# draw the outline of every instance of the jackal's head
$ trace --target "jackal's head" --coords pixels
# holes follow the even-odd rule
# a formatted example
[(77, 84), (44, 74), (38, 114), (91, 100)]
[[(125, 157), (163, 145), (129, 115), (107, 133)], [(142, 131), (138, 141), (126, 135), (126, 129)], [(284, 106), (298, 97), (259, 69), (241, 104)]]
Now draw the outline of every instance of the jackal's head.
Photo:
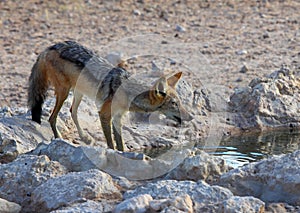
[(156, 110), (160, 112), (166, 116), (166, 117), (175, 121), (180, 124), (181, 124), (182, 121), (189, 121), (193, 119), (193, 118), (186, 110), (182, 105), (175, 88), (178, 82), (182, 75), (182, 72), (179, 72), (169, 77), (164, 76), (159, 79), (154, 85), (152, 89), (149, 96), (150, 98), (150, 104), (156, 106)]

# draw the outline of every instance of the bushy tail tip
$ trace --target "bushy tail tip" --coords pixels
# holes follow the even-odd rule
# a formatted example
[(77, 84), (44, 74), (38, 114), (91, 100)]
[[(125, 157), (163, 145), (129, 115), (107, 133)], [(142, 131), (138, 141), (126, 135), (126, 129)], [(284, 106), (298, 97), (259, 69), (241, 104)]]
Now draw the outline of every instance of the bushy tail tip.
[(29, 80), (28, 97), (28, 105), (31, 111), (32, 116), (32, 120), (40, 124), (41, 123), (42, 107), (43, 104), (46, 97), (47, 90), (48, 88), (48, 83), (47, 78), (44, 73), (42, 69), (43, 69), (42, 63), (40, 57), (39, 57), (33, 67), (31, 73)]

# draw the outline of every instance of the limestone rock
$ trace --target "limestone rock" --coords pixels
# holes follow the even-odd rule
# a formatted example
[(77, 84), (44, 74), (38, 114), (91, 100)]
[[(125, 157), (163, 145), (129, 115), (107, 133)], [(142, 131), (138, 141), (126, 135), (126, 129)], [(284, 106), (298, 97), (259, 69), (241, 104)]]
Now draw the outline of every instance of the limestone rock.
[(130, 213), (128, 212), (137, 213), (142, 213), (146, 212), (149, 207), (149, 202), (153, 200), (153, 198), (148, 194), (144, 194), (136, 197), (131, 197), (133, 198), (128, 199), (117, 205), (113, 212), (116, 213)]
[[(70, 171), (86, 171), (90, 169), (94, 169), (98, 167), (101, 168), (101, 165), (106, 163), (105, 149), (98, 147), (80, 146), (76, 147), (67, 141), (62, 139), (54, 139), (49, 144), (41, 143), (39, 144), (36, 149), (31, 152), (31, 154), (41, 155), (46, 155), (52, 160), (60, 162), (63, 165)], [(95, 165), (96, 162), (101, 164)]]
[[(5, 163), (10, 162), (17, 158), (18, 155), (25, 153), (35, 148), (40, 141), (45, 140), (50, 140), (53, 135), (51, 129), (44, 126), (40, 126), (40, 125), (34, 122), (30, 121), (28, 115), (24, 114), (22, 115), (13, 115), (15, 116), (6, 115), (0, 118), (0, 163)], [(13, 109), (11, 110), (15, 113)]]
[(138, 184), (139, 185), (141, 184), (137, 181), (131, 181), (124, 177), (120, 176), (114, 176), (113, 179), (115, 183), (121, 187), (123, 191), (127, 191), (127, 190), (135, 188)]
[(69, 173), (60, 177), (50, 179), (46, 182), (35, 189), (32, 193), (31, 200), (30, 209), (39, 212), (48, 212), (57, 209), (70, 203), (81, 202), (87, 200), (112, 199), (120, 199), (121, 195), (119, 191), (114, 184), (112, 180), (111, 176), (98, 170), (91, 170), (83, 172), (75, 172)]
[(230, 110), (233, 114), (232, 121), (234, 125), (239, 127), (242, 129), (249, 129), (254, 128), (263, 130), (270, 128), (277, 128), (288, 127), (292, 128), (296, 127), (300, 127), (299, 105), (300, 97), (300, 80), (294, 76), (291, 70), (287, 67), (283, 66), (280, 70), (269, 75), (267, 78), (255, 79), (251, 81), (248, 87), (242, 88), (237, 88), (231, 97), (229, 102)]
[(76, 203), (66, 206), (68, 207), (62, 207), (57, 210), (51, 211), (51, 213), (82, 213), (101, 212), (111, 212), (113, 209), (115, 205), (115, 201), (109, 201), (105, 200), (99, 201), (88, 200), (85, 202), (80, 203)]
[(229, 213), (243, 212), (252, 213), (263, 213), (265, 208), (265, 203), (262, 201), (256, 198), (252, 197), (241, 197), (236, 196), (229, 198), (230, 199), (224, 201), (219, 205), (220, 209), (220, 212)]
[(21, 210), (21, 206), (16, 203), (12, 202), (10, 202), (1, 198), (0, 199), (0, 212), (3, 213), (19, 213)]
[(207, 182), (214, 182), (218, 179), (220, 175), (228, 171), (229, 167), (226, 165), (225, 160), (219, 157), (212, 156), (202, 151), (198, 151), (196, 155), (188, 157), (177, 167), (168, 174), (166, 178), (168, 179), (183, 180), (194, 180), (192, 181), (204, 180)]
[(125, 192), (124, 197), (126, 199), (131, 199), (144, 194), (149, 194), (153, 199), (149, 204), (150, 211), (159, 212), (197, 212), (245, 212), (244, 210), (251, 212), (264, 212), (264, 202), (254, 197), (241, 197), (233, 196), (232, 192), (225, 188), (216, 186), (211, 186), (203, 181), (195, 182), (191, 181), (161, 180), (160, 181), (149, 183), (143, 186), (138, 186), (136, 189)]
[(81, 146), (76, 147), (64, 140), (58, 139), (53, 141), (49, 144), (42, 144), (37, 147), (38, 148), (30, 153), (35, 154), (43, 154), (49, 156), (50, 159), (59, 162), (71, 171), (85, 171), (91, 169), (99, 169), (115, 176), (122, 176), (132, 180), (141, 180), (152, 179), (163, 175), (170, 171), (184, 160), (184, 158), (191, 152), (188, 150), (179, 150), (170, 148), (168, 151), (157, 158), (152, 159), (142, 154), (120, 152), (108, 149), (104, 149), (99, 147)]
[(185, 212), (192, 213), (193, 211), (193, 203), (189, 195), (185, 194), (187, 195), (178, 196), (174, 198), (154, 200), (150, 202), (150, 210), (154, 211), (155, 212)]
[(222, 175), (220, 179), (220, 185), (230, 189), (235, 195), (244, 196), (254, 196), (266, 202), (284, 202), (293, 205), (300, 205), (300, 151), (296, 151), (293, 153), (273, 157), (257, 162), (248, 164), (248, 165), (232, 170)]
[(266, 213), (277, 213), (294, 212), (299, 212), (300, 208), (299, 206), (292, 206), (286, 203), (269, 203), (266, 207)]
[(137, 187), (136, 189), (125, 192), (124, 196), (125, 200), (143, 194), (150, 194), (155, 200), (160, 199), (172, 199), (178, 196), (184, 196), (189, 195), (195, 204), (197, 209), (202, 209), (207, 207), (211, 209), (210, 205), (214, 205), (218, 203), (228, 199), (234, 195), (227, 189), (221, 187), (215, 186), (211, 186), (203, 181), (198, 181), (197, 183), (192, 181), (186, 181), (166, 180), (163, 180), (152, 183), (150, 183), (144, 186)]
[(30, 198), (32, 191), (37, 187), (51, 178), (63, 175), (67, 172), (65, 168), (57, 162), (51, 162), (47, 156), (36, 156), (24, 155), (19, 157), (14, 161), (10, 163), (0, 165), (0, 197), (17, 203), (22, 205), (26, 205), (26, 200)]

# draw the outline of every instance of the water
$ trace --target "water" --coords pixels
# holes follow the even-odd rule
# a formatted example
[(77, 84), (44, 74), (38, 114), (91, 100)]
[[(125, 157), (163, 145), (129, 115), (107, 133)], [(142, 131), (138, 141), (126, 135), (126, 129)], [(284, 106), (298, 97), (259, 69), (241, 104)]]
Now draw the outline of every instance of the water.
[(218, 156), (222, 156), (226, 161), (229, 165), (235, 168), (251, 162), (254, 162), (272, 156), (286, 153), (290, 153), (296, 150), (300, 149), (300, 131), (274, 131), (270, 132), (262, 133), (257, 133), (249, 135), (242, 135), (233, 137), (229, 137), (222, 139), (217, 145), (210, 146), (208, 142), (202, 141), (195, 145), (201, 149), (213, 155)]
[[(195, 144), (194, 146), (212, 155), (216, 156), (220, 156), (224, 158), (227, 164), (234, 168), (253, 162), (276, 155), (284, 154), (293, 152), (300, 149), (300, 131), (268, 131), (270, 132), (254, 133), (250, 133), (242, 135), (236, 136), (232, 136), (220, 139), (210, 138), (209, 141), (206, 139), (204, 139)], [(140, 151), (153, 158), (158, 158), (169, 151), (172, 147), (162, 147), (160, 148), (153, 148), (142, 150)], [(193, 143), (187, 147), (178, 147), (177, 149), (179, 150), (187, 148), (191, 149), (193, 147)]]

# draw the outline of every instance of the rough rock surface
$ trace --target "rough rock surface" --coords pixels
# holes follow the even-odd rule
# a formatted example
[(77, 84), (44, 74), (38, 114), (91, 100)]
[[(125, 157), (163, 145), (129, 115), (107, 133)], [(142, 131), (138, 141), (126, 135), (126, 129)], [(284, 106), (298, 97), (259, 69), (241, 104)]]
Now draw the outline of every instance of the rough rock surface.
[(231, 122), (242, 129), (249, 129), (254, 128), (264, 130), (264, 129), (275, 128), (290, 127), (288, 128), (300, 127), (299, 105), (300, 99), (300, 81), (287, 66), (282, 66), (280, 70), (275, 72), (264, 78), (257, 78), (251, 81), (248, 87), (240, 88), (236, 89), (233, 95), (231, 95), (229, 105), (232, 113), (234, 113)]
[(51, 211), (51, 213), (82, 213), (101, 212), (111, 212), (113, 209), (115, 205), (115, 201), (105, 201), (107, 200), (99, 201), (87, 200), (86, 202), (78, 203), (71, 204), (66, 207), (62, 207), (57, 210)]
[(264, 213), (265, 207), (265, 203), (262, 201), (256, 198), (252, 197), (242, 197), (234, 196), (223, 202), (219, 205), (220, 211), (220, 212), (229, 213), (243, 212), (252, 213)]
[(284, 202), (293, 205), (300, 205), (300, 151), (296, 151), (293, 153), (273, 157), (258, 162), (252, 163), (230, 171), (222, 175), (220, 179), (220, 185), (221, 185), (231, 190), (235, 195), (246, 196), (254, 196), (266, 202)]
[(21, 210), (21, 206), (16, 203), (12, 202), (10, 202), (1, 198), (0, 199), (0, 212), (3, 213), (19, 213)]
[[(81, 147), (78, 147), (65, 140), (61, 139), (53, 139), (49, 144), (43, 143), (41, 143), (37, 146), (38, 147), (30, 152), (31, 154), (40, 155), (47, 155), (51, 160), (60, 162), (63, 165), (70, 171), (86, 171), (90, 169), (96, 168), (95, 164), (81, 151)], [(100, 152), (104, 152), (106, 150), (99, 147), (100, 148), (96, 147), (94, 148), (90, 148), (95, 150), (95, 151), (99, 156), (99, 158), (104, 155)], [(88, 149), (90, 147), (84, 147)]]
[(130, 212), (135, 213), (142, 213), (147, 211), (149, 207), (149, 202), (153, 200), (153, 198), (148, 194), (145, 194), (141, 195), (128, 199), (117, 205), (113, 212), (116, 213), (126, 213)]
[(154, 211), (155, 212), (182, 212), (193, 213), (193, 202), (190, 197), (190, 196), (186, 194), (187, 195), (178, 196), (173, 198), (167, 199), (162, 199), (150, 201), (150, 210)]
[(81, 146), (76, 147), (64, 140), (58, 139), (53, 141), (49, 144), (41, 144), (34, 150), (30, 153), (39, 155), (42, 154), (46, 155), (51, 159), (59, 162), (71, 171), (85, 171), (91, 169), (100, 169), (112, 175), (125, 177), (131, 180), (141, 180), (152, 179), (163, 175), (170, 171), (185, 159), (185, 157), (189, 154), (190, 150), (183, 150), (171, 149), (166, 153), (157, 158), (150, 158), (143, 154), (140, 154), (129, 152), (122, 153), (117, 151), (105, 149), (99, 147)]
[(153, 199), (149, 194), (143, 194), (132, 198), (128, 199), (117, 205), (115, 209), (114, 210), (115, 213), (119, 212), (121, 213), (130, 212), (134, 213), (155, 212), (182, 212), (193, 213), (193, 202), (190, 197), (190, 196), (186, 194), (181, 196), (177, 196), (173, 198), (162, 199), (158, 199), (154, 200)]
[(111, 176), (98, 170), (90, 170), (83, 172), (75, 172), (69, 173), (60, 177), (50, 179), (46, 182), (38, 187), (32, 192), (30, 208), (28, 208), (32, 211), (41, 212), (48, 212), (57, 209), (70, 203), (81, 202), (87, 200), (116, 199), (120, 199), (121, 195), (119, 191), (114, 184), (112, 180)]
[(286, 203), (269, 203), (266, 207), (266, 211), (264, 212), (269, 213), (279, 213), (283, 212), (281, 213), (290, 212), (300, 212), (300, 206), (292, 206)]
[(143, 194), (147, 194), (151, 195), (155, 199), (167, 199), (174, 198), (178, 196), (184, 196), (189, 195), (195, 204), (197, 209), (207, 208), (211, 204), (215, 204), (223, 201), (228, 199), (234, 195), (227, 189), (221, 187), (215, 186), (210, 186), (206, 183), (202, 181), (197, 182), (189, 181), (164, 180), (159, 181), (147, 184), (148, 185), (137, 187), (136, 189), (125, 192), (124, 198), (127, 199)]
[(52, 132), (49, 125), (41, 126), (34, 122), (29, 121), (29, 117), (25, 114), (19, 115), (15, 115), (15, 113), (25, 113), (24, 111), (15, 109), (10, 109), (9, 107), (0, 109), (0, 163), (5, 163), (10, 162), (15, 159), (19, 155), (25, 153), (35, 148), (40, 141), (45, 140), (50, 140), (52, 136)]
[(166, 179), (185, 180), (194, 180), (192, 181), (204, 180), (211, 183), (217, 181), (221, 174), (222, 174), (228, 171), (229, 169), (228, 165), (226, 164), (225, 160), (220, 157), (218, 157), (212, 156), (202, 151), (198, 151), (197, 150), (196, 155), (187, 157), (186, 159), (166, 176)]
[(251, 212), (263, 212), (265, 205), (263, 201), (253, 197), (241, 197), (233, 196), (232, 192), (225, 188), (216, 186), (211, 186), (203, 181), (194, 182), (190, 181), (163, 180), (150, 183), (144, 186), (140, 186), (133, 190), (130, 190), (124, 193), (125, 202), (141, 195), (148, 194), (154, 199), (150, 203), (150, 209), (155, 211), (170, 212), (175, 210), (185, 212), (235, 212), (243, 212), (241, 211), (247, 209)]
[(50, 161), (47, 156), (36, 156), (24, 155), (19, 157), (14, 161), (10, 163), (0, 165), (0, 197), (19, 204), (22, 205), (26, 205), (27, 200), (30, 199), (31, 194), (34, 189), (48, 180), (48, 179), (66, 174), (67, 170), (62, 165), (57, 162)]

